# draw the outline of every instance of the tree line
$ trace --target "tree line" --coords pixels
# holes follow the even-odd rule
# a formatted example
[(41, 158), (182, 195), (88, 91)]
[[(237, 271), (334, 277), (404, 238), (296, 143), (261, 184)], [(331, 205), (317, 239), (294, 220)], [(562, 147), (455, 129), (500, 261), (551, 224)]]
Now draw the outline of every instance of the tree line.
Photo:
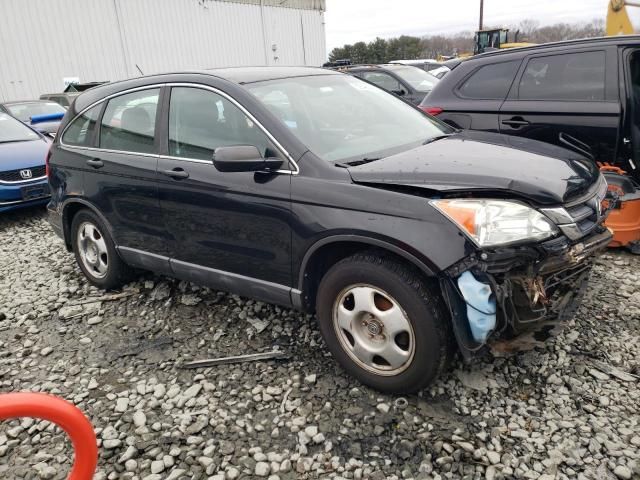
[[(465, 53), (473, 52), (474, 32), (467, 31), (451, 35), (427, 35), (420, 37), (403, 35), (398, 37), (388, 39), (378, 38), (368, 43), (358, 42), (335, 48), (329, 53), (329, 61), (333, 62), (337, 60), (350, 59), (352, 63), (384, 63), (394, 60), (405, 60), (423, 58), (436, 58), (440, 55), (447, 56)], [(541, 27), (538, 21), (527, 19), (510, 28), (510, 41), (514, 41), (515, 33), (518, 32), (517, 41), (536, 43), (542, 43), (565, 40), (601, 36), (605, 35), (604, 21), (596, 18), (592, 22), (571, 24), (559, 23)]]

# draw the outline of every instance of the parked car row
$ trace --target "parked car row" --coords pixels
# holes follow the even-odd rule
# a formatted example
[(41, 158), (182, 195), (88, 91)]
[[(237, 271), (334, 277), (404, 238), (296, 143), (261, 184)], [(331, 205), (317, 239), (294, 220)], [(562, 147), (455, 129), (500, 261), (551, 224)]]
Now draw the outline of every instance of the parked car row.
[(336, 361), (361, 381), (383, 391), (407, 392), (423, 388), (439, 374), (456, 348), (467, 361), (487, 350), (489, 344), (543, 329), (572, 315), (585, 292), (593, 257), (609, 243), (612, 233), (603, 226), (606, 184), (595, 163), (576, 150), (492, 132), (460, 131), (418, 109), (408, 101), (410, 81), (404, 96), (390, 95), (359, 74), (390, 75), (410, 66), (390, 65), (342, 73), (326, 69), (283, 67), (237, 68), (144, 77), (96, 87), (78, 96), (67, 112), (47, 158), (51, 201), (48, 206), (50, 222), (92, 285), (113, 289), (127, 280), (133, 267), (148, 270), (317, 314), (323, 336)]

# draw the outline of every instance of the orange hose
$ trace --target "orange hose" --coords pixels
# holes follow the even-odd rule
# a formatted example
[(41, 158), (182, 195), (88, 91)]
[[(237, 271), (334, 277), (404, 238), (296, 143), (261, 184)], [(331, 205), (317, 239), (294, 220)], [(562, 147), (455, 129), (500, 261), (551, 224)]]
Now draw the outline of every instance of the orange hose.
[(74, 462), (68, 478), (70, 480), (88, 480), (92, 479), (97, 466), (98, 452), (95, 433), (91, 424), (82, 411), (69, 402), (54, 396), (46, 394), (26, 392), (22, 393), (0, 394), (0, 421), (20, 417), (32, 417), (50, 421), (61, 427), (69, 436), (72, 442), (75, 454)]

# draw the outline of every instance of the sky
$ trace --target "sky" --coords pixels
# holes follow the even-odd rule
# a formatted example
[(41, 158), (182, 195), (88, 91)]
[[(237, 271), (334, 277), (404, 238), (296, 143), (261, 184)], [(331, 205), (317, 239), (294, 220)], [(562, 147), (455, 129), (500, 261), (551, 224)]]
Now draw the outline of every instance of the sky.
[[(385, 38), (406, 35), (444, 34), (462, 31), (473, 31), (477, 29), (479, 16), (479, 0), (327, 0), (327, 10), (325, 14), (325, 26), (328, 52), (336, 47), (361, 41), (369, 42), (378, 36)], [(525, 19), (534, 19), (544, 25), (562, 22), (569, 23), (587, 21), (597, 18), (605, 19), (607, 10), (608, 0), (484, 0), (484, 25), (499, 26), (514, 25)]]

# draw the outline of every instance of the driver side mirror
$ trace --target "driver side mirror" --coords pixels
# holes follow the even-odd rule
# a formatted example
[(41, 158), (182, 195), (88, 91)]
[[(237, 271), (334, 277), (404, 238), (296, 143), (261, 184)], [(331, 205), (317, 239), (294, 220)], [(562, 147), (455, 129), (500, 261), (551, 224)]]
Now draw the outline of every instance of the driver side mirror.
[(248, 172), (271, 171), (277, 170), (281, 167), (283, 160), (276, 158), (263, 158), (257, 147), (246, 145), (239, 145), (237, 146), (231, 146), (219, 147), (214, 150), (213, 159), (213, 163), (216, 169), (221, 172)]
[(393, 93), (399, 96), (404, 96), (406, 93), (404, 89), (399, 89), (401, 90), (392, 90), (392, 94)]

